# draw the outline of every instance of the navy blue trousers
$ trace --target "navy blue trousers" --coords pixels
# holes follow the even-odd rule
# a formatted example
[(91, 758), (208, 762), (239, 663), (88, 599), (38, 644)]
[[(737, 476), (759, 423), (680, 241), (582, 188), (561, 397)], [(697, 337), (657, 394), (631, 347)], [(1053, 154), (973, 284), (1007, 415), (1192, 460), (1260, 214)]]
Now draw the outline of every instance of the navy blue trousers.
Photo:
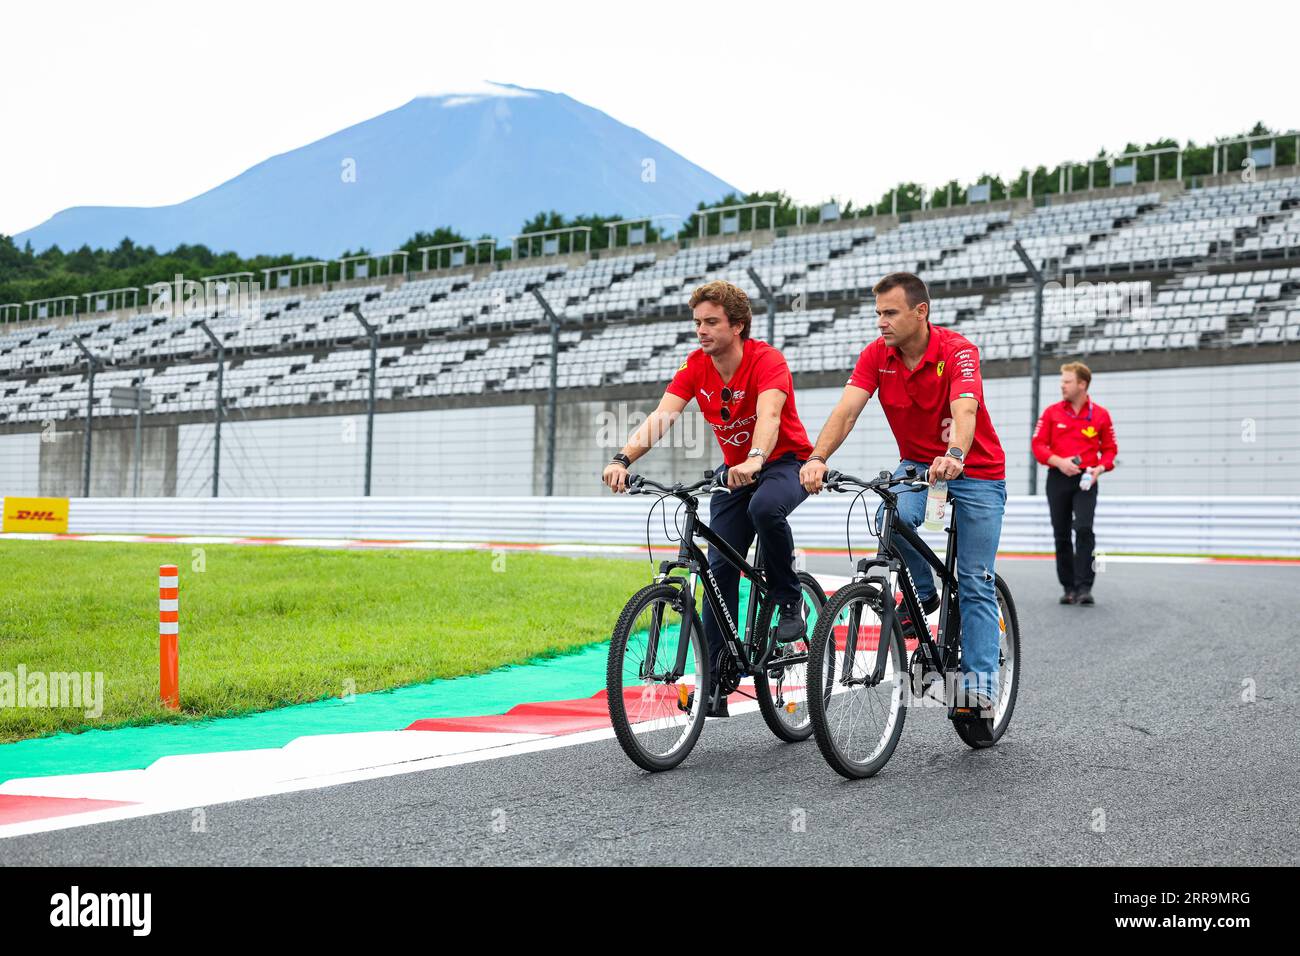
[[(798, 479), (801, 464), (792, 452), (767, 464), (759, 471), (753, 484), (727, 493), (714, 493), (709, 500), (709, 527), (744, 557), (757, 535), (761, 548), (772, 598), (779, 604), (797, 604), (801, 597), (794, 557), (794, 541), (787, 517), (807, 496)], [(737, 621), (740, 572), (714, 549), (710, 549), (709, 566), (717, 581), (732, 621)], [(702, 621), (712, 661), (724, 647), (723, 632), (706, 601), (702, 609)]]

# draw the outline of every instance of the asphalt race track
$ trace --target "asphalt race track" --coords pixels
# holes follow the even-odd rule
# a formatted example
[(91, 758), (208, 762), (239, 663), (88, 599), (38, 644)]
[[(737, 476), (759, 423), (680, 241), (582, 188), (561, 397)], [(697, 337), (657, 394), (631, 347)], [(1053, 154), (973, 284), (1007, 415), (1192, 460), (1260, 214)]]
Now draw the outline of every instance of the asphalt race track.
[[(998, 566), (1018, 600), (1025, 668), (1011, 730), (996, 749), (976, 753), (961, 743), (940, 711), (910, 709), (900, 746), (883, 773), (868, 782), (844, 782), (823, 761), (814, 743), (781, 745), (754, 714), (709, 722), (696, 750), (678, 770), (653, 776), (635, 769), (612, 739), (428, 771), (206, 807), (206, 832), (194, 833), (188, 811), (16, 837), (0, 843), (0, 857), (9, 865), (388, 864), (892, 864), (1291, 864), (1300, 854), (1300, 667), (1296, 660), (1299, 567), (1110, 563), (1098, 579), (1096, 608), (1059, 607), (1052, 561), (1007, 559)], [(812, 558), (811, 571), (846, 574), (844, 558)]]

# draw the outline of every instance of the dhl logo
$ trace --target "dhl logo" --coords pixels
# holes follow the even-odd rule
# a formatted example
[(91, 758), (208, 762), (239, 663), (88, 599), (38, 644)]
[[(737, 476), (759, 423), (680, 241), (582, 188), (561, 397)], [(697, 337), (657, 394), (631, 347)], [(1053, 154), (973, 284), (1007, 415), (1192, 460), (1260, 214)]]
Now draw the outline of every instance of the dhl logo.
[(26, 498), (10, 496), (4, 499), (3, 517), (0, 530), (6, 533), (15, 532), (66, 533), (68, 529), (69, 503), (67, 498)]

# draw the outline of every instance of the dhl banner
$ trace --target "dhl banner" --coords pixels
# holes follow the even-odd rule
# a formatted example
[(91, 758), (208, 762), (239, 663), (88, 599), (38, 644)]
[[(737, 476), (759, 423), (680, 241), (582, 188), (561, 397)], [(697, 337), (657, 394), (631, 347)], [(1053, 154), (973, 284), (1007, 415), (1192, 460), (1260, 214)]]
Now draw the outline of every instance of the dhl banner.
[(3, 498), (3, 522), (0, 533), (29, 532), (68, 533), (69, 498), (27, 497), (7, 497)]

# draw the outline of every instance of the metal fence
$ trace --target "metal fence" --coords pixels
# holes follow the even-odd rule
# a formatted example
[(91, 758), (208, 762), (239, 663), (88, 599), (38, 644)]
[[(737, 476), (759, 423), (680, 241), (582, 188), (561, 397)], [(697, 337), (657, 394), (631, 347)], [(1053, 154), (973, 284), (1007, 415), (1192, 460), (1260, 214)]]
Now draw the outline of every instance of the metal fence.
[[(549, 451), (554, 444), (553, 493), (558, 496), (598, 495), (600, 471), (656, 403), (663, 384), (647, 384), (639, 395), (605, 396), (601, 389), (561, 390), (552, 422), (545, 405), (528, 404), (528, 394), (490, 396), (498, 404), (460, 404), (375, 413), (371, 432), (364, 410), (343, 416), (304, 404), (293, 413), (257, 418), (231, 411), (221, 430), (220, 498), (347, 497), (365, 494), (368, 457), (371, 494), (382, 497), (544, 495)], [(1091, 393), (1114, 417), (1119, 439), (1119, 465), (1101, 481), (1103, 499), (1119, 495), (1243, 495), (1300, 494), (1300, 362), (1271, 363), (1098, 372)], [(137, 462), (142, 460), (141, 497), (211, 497), (215, 462), (215, 424), (209, 419), (166, 425), (145, 419), (139, 455), (131, 415), (101, 421), (96, 428), (89, 498), (132, 496)], [(84, 454), (77, 422), (57, 422), (42, 430), (0, 434), (0, 494), (84, 497)], [(635, 470), (661, 481), (693, 479), (722, 460), (712, 431), (692, 405), (654, 449), (636, 463)], [(1028, 377), (986, 379), (986, 404), (1006, 453), (1008, 492), (1021, 493), (1027, 489), (1031, 415)], [(897, 462), (898, 449), (878, 402), (872, 400), (833, 461), (837, 469), (868, 475)], [(843, 390), (838, 383), (796, 390), (798, 414), (813, 439)], [(1044, 404), (1057, 399), (1055, 363), (1045, 363), (1040, 387)]]

